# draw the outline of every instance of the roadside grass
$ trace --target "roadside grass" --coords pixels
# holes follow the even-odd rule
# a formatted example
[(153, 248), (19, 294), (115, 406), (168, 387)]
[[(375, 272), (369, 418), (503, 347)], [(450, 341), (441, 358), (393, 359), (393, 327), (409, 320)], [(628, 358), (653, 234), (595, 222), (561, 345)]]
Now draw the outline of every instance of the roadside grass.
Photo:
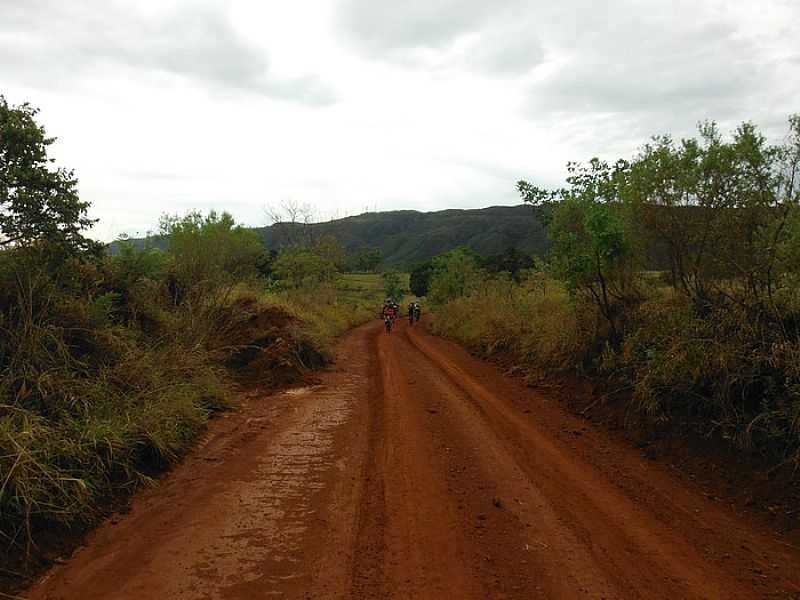
[(177, 339), (167, 342), (167, 337), (144, 341), (128, 329), (114, 325), (98, 327), (89, 321), (75, 321), (74, 304), (69, 318), (55, 310), (44, 318), (34, 318), (5, 329), (17, 351), (0, 376), (0, 474), (0, 533), (7, 549), (22, 545), (30, 549), (40, 534), (55, 524), (93, 523), (98, 517), (105, 501), (116, 494), (131, 490), (148, 481), (155, 474), (178, 461), (197, 436), (212, 413), (232, 406), (232, 391), (228, 378), (207, 349), (185, 346)]
[(562, 285), (552, 280), (530, 279), (518, 285), (506, 277), (488, 278), (474, 294), (453, 299), (443, 305), (433, 307), (437, 317), (432, 324), (433, 331), (459, 341), (476, 354), (487, 357), (500, 353), (516, 353), (528, 362), (548, 372), (557, 373), (582, 367), (582, 361), (576, 361), (576, 357), (586, 355), (602, 324), (593, 306), (587, 303), (571, 303)]
[(269, 292), (266, 298), (297, 318), (302, 324), (302, 332), (323, 355), (328, 360), (332, 360), (336, 338), (350, 329), (378, 317), (384, 294), (380, 274), (342, 274), (332, 283), (326, 283), (293, 289), (280, 290)]
[(68, 291), (64, 282), (55, 283), (43, 272), (9, 253), (0, 255), (0, 533), (0, 543), (8, 560), (36, 552), (38, 542), (55, 531), (78, 531), (98, 521), (113, 498), (128, 495), (177, 462), (195, 442), (214, 413), (234, 407), (241, 374), (258, 375), (248, 380), (269, 387), (286, 384), (300, 373), (332, 359), (335, 338), (352, 327), (377, 316), (383, 294), (380, 275), (343, 276), (335, 285), (288, 291), (265, 291), (253, 282), (242, 282), (191, 296), (177, 306), (171, 299), (166, 281), (144, 277), (118, 288), (113, 262), (75, 267)]
[[(574, 374), (625, 392), (622, 396), (632, 409), (663, 425), (670, 423), (686, 427), (703, 436), (712, 436), (743, 452), (754, 453), (790, 470), (800, 469), (800, 340), (784, 326), (755, 318), (746, 309), (733, 305), (716, 306), (707, 314), (698, 314), (689, 301), (664, 283), (662, 274), (646, 273), (640, 303), (626, 309), (622, 340), (612, 345), (608, 325), (592, 301), (570, 296), (558, 282), (529, 279), (517, 285), (505, 277), (489, 277), (472, 293), (434, 307), (437, 317), (431, 325), (435, 332), (457, 340), (478, 355), (489, 357), (507, 353), (517, 356), (534, 382)], [(781, 309), (785, 315), (800, 314), (796, 298), (786, 299)]]

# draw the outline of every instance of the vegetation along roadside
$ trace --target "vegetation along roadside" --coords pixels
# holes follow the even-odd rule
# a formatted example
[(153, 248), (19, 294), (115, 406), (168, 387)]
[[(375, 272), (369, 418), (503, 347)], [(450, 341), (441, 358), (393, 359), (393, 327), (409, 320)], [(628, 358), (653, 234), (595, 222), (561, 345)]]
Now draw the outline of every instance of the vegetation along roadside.
[(54, 166), (47, 152), (53, 141), (37, 122), (37, 111), (28, 105), (13, 106), (0, 96), (0, 475), (0, 578), (18, 580), (19, 570), (47, 564), (51, 543), (93, 525), (112, 502), (126, 496), (177, 461), (198, 438), (210, 417), (235, 405), (237, 392), (244, 386), (268, 388), (287, 384), (331, 359), (333, 339), (348, 328), (373, 317), (384, 291), (378, 274), (339, 276), (346, 258), (333, 239), (303, 241), (270, 253), (257, 233), (236, 224), (230, 214), (213, 212), (162, 217), (158, 235), (143, 245), (120, 240), (113, 255), (85, 235), (93, 223), (87, 216), (88, 204), (79, 199), (75, 173)]
[(566, 187), (552, 192), (520, 180), (518, 190), (547, 226), (551, 249), (546, 258), (523, 265), (512, 254), (495, 258), (492, 265), (465, 247), (453, 250), (411, 271), (411, 288), (418, 294), (425, 294), (438, 313), (432, 327), (486, 357), (514, 357), (515, 370), (526, 375), (532, 385), (579, 379), (592, 383), (597, 391), (591, 409), (619, 409), (614, 418), (619, 423), (636, 419), (647, 424), (649, 439), (689, 436), (725, 451), (736, 461), (756, 463), (764, 475), (763, 480), (780, 488), (785, 500), (782, 528), (796, 528), (800, 517), (797, 477), (800, 466), (800, 290), (800, 116), (791, 116), (784, 142), (772, 145), (752, 124), (744, 123), (727, 139), (712, 122), (700, 127), (699, 138), (676, 141), (667, 135), (652, 139), (634, 158), (611, 164), (595, 159), (586, 164), (570, 163)]

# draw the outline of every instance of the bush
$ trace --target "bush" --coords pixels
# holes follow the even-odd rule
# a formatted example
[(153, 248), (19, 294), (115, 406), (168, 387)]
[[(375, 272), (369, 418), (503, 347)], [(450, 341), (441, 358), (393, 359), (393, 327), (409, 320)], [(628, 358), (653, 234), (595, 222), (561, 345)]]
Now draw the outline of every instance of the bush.
[(431, 301), (435, 304), (443, 304), (451, 300), (468, 295), (480, 285), (483, 279), (483, 272), (480, 266), (481, 261), (479, 256), (468, 248), (460, 247), (432, 259), (432, 272), (428, 294)]
[(437, 318), (433, 323), (434, 331), (458, 340), (477, 353), (487, 357), (504, 351), (521, 355), (532, 365), (547, 372), (561, 372), (579, 367), (588, 360), (594, 339), (598, 332), (598, 313), (592, 304), (575, 304), (569, 302), (566, 292), (555, 283), (551, 283), (548, 290), (541, 286), (538, 277), (530, 277), (517, 285), (507, 275), (484, 280), (479, 289), (469, 295), (457, 298), (436, 307)]
[(317, 285), (334, 281), (338, 275), (338, 270), (334, 262), (318, 254), (311, 249), (303, 247), (290, 247), (280, 251), (272, 266), (273, 274), (284, 287), (297, 288), (305, 287), (311, 288)]
[[(229, 392), (222, 374), (204, 351), (165, 343), (157, 339), (144, 344), (139, 333), (117, 322), (113, 307), (118, 299), (112, 291), (89, 296), (65, 292), (65, 281), (52, 278), (33, 264), (23, 250), (0, 254), (2, 279), (0, 291), (0, 468), (6, 477), (0, 493), (0, 534), (11, 540), (32, 536), (49, 522), (67, 523), (95, 518), (98, 502), (117, 489), (128, 489), (179, 458), (200, 430), (210, 412), (228, 405)], [(94, 287), (101, 290), (108, 282), (99, 279)], [(103, 270), (86, 270), (102, 276)]]
[(619, 353), (607, 357), (605, 370), (618, 376), (622, 375), (634, 385), (634, 400), (644, 411), (661, 419), (686, 420), (702, 433), (716, 433), (743, 448), (756, 449), (773, 457), (791, 456), (800, 449), (800, 340), (786, 342), (781, 329), (735, 304), (715, 308), (710, 315), (698, 316), (689, 300), (681, 296), (653, 298), (641, 306), (634, 317), (637, 327), (626, 339)]

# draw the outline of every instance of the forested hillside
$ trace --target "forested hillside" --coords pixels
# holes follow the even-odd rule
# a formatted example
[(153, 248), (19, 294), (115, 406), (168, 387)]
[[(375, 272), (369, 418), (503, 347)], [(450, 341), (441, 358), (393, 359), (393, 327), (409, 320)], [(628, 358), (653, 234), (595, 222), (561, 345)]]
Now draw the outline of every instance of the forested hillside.
[[(535, 216), (535, 208), (521, 205), (516, 206), (498, 206), (481, 209), (463, 210), (454, 209), (427, 213), (410, 210), (366, 213), (356, 216), (320, 223), (306, 224), (288, 221), (256, 229), (271, 250), (325, 236), (334, 236), (348, 253), (363, 248), (379, 248), (384, 266), (406, 267), (422, 262), (459, 246), (466, 246), (485, 256), (497, 255), (512, 247), (531, 255), (543, 255), (548, 247), (546, 231)], [(112, 244), (112, 254), (116, 252), (117, 244)], [(143, 245), (143, 240), (135, 240), (136, 245)], [(166, 248), (166, 241), (161, 242)]]
[[(380, 248), (385, 265), (405, 266), (424, 261), (458, 246), (466, 246), (483, 255), (495, 255), (513, 247), (530, 254), (542, 255), (547, 249), (546, 231), (535, 217), (534, 209), (529, 206), (520, 205), (510, 207), (500, 206), (471, 210), (447, 210), (427, 213), (412, 211), (375, 212), (308, 226), (312, 236), (334, 235), (347, 251), (363, 247)], [(275, 249), (288, 242), (305, 226), (297, 223), (279, 223), (259, 230), (269, 248)]]

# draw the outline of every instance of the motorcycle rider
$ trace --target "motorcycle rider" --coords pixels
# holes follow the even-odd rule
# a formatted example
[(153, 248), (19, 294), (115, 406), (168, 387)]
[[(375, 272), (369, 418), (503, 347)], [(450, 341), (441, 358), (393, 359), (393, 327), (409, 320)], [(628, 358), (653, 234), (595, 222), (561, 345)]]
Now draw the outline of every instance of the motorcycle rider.
[(398, 309), (397, 305), (391, 298), (387, 298), (384, 304), (381, 315), (384, 321), (387, 333), (390, 333), (392, 325), (398, 313)]

